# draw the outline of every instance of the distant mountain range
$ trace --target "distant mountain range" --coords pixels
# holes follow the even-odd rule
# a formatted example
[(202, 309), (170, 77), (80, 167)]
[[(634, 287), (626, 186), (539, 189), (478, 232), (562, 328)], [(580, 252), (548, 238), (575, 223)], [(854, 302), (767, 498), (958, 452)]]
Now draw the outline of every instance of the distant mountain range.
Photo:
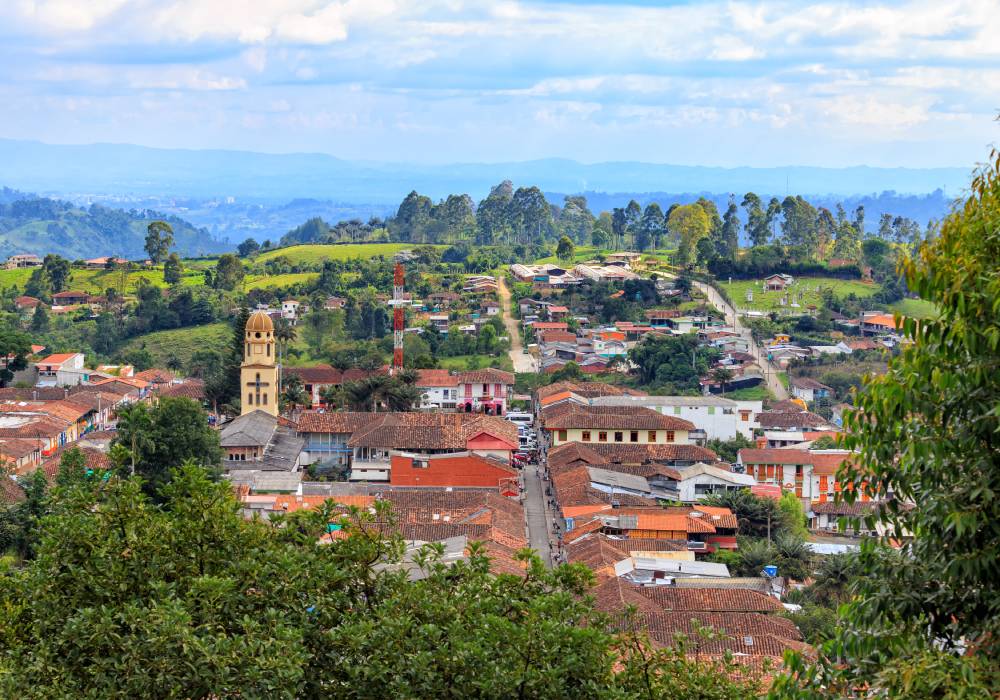
[(736, 193), (826, 195), (841, 197), (894, 191), (903, 194), (926, 194), (942, 188), (947, 196), (956, 197), (970, 181), (968, 168), (936, 168), (926, 169), (857, 167), (829, 168), (796, 166), (768, 168), (727, 168), (627, 162), (584, 164), (570, 160), (550, 159), (523, 162), (434, 165), (348, 161), (324, 154), (269, 154), (240, 151), (163, 149), (117, 144), (52, 145), (29, 141), (0, 140), (0, 182), (19, 189), (59, 195), (108, 194), (137, 197), (235, 198), (239, 200), (278, 203), (303, 198), (376, 206), (396, 205), (412, 189), (437, 199), (452, 193), (467, 193), (480, 200), (494, 184), (508, 178), (518, 185), (536, 185), (547, 192), (633, 192)]
[(173, 215), (149, 210), (126, 210), (98, 205), (82, 207), (66, 202), (3, 188), (0, 192), (0, 260), (17, 253), (32, 253), (42, 256), (48, 253), (55, 253), (70, 259), (83, 259), (116, 254), (133, 260), (145, 257), (144, 245), (147, 225), (154, 220), (166, 220), (173, 229), (174, 249), (185, 257), (216, 253), (231, 249), (229, 245), (212, 237), (209, 232)]

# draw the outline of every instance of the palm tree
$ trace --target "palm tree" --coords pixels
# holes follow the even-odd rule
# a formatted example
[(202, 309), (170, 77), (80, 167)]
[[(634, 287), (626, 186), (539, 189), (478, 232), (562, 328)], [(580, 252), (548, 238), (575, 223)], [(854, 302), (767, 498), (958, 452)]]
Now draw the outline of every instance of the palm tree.
[(711, 375), (712, 380), (720, 384), (722, 391), (722, 395), (725, 396), (726, 384), (733, 379), (734, 375), (733, 371), (724, 367), (717, 367), (712, 370)]
[(740, 538), (738, 552), (740, 557), (739, 574), (746, 576), (755, 576), (759, 575), (764, 566), (774, 564), (777, 559), (777, 554), (773, 545), (765, 539), (746, 540)]
[(320, 390), (320, 398), (327, 408), (336, 410), (342, 408), (347, 404), (346, 393), (343, 385), (329, 385)]
[(411, 384), (407, 384), (395, 379), (391, 382), (387, 383), (382, 394), (382, 397), (389, 411), (407, 411), (412, 410), (415, 405), (419, 403), (423, 392), (417, 387)]
[(402, 383), (406, 385), (414, 385), (419, 381), (420, 375), (418, 370), (411, 368), (405, 368), (395, 374), (394, 377), (398, 379)]
[(809, 577), (811, 564), (813, 559), (813, 552), (808, 546), (804, 539), (793, 535), (783, 534), (777, 537), (775, 541), (775, 550), (778, 556), (780, 566), (784, 571), (784, 575), (801, 580)]
[(165, 363), (167, 368), (174, 372), (176, 372), (182, 369), (183, 364), (177, 356), (172, 353)]

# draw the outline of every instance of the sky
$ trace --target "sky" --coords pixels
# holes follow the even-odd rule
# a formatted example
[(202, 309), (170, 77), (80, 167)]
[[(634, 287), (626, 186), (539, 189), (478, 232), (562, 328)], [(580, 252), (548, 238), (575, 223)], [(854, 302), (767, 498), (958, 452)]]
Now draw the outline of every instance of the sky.
[(984, 159), (1000, 133), (1000, 0), (861, 2), (657, 2), (402, 0), (1, 0), (0, 11), (0, 138), (31, 139), (52, 143), (119, 142), (174, 148), (220, 148), (275, 152), (320, 152), (357, 160), (424, 163), (497, 162), (558, 157), (586, 162), (631, 161), (724, 166), (967, 166)]

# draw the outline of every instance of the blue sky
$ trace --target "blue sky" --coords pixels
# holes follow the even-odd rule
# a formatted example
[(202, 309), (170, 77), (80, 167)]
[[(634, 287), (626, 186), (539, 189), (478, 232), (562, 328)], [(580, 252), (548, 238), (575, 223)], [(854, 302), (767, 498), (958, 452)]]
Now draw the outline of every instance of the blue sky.
[(0, 137), (67, 143), (122, 142), (168, 147), (324, 152), (349, 159), (420, 162), (480, 162), (562, 157), (588, 162), (622, 160), (730, 166), (821, 165), (966, 166), (983, 159), (998, 136), (1000, 98), (1000, 2), (989, 0), (886, 2), (665, 2), (382, 0), (5, 0), (0, 8)]

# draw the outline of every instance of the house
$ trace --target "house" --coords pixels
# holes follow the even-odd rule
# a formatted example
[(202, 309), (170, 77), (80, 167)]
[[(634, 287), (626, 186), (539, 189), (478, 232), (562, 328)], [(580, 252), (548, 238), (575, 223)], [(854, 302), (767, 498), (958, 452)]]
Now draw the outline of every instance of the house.
[(689, 433), (696, 428), (692, 423), (672, 416), (666, 416), (647, 408), (639, 406), (586, 406), (571, 402), (543, 410), (542, 416), (543, 426), (549, 437), (553, 447), (569, 442), (594, 443), (669, 444), (686, 444), (690, 442)]
[(337, 310), (342, 309), (346, 306), (347, 299), (342, 297), (330, 296), (324, 302), (324, 310)]
[(28, 314), (33, 313), (40, 304), (44, 305), (39, 299), (29, 296), (19, 296), (15, 298), (15, 307), (17, 311), (23, 314)]
[(437, 329), (439, 333), (447, 335), (449, 329), (450, 317), (448, 313), (439, 313), (435, 314), (429, 314), (427, 318), (431, 326)]
[(261, 409), (256, 409), (240, 416), (222, 426), (220, 432), (220, 444), (224, 452), (223, 466), (226, 471), (241, 470), (292, 472), (298, 471), (301, 465), (301, 455), (306, 440), (296, 435), (294, 430), (277, 417)]
[(789, 383), (793, 397), (800, 398), (807, 402), (811, 402), (817, 399), (832, 397), (833, 389), (809, 377), (789, 377)]
[(879, 312), (865, 312), (860, 319), (859, 326), (862, 335), (887, 335), (896, 334), (902, 327), (903, 322), (906, 318), (902, 317), (897, 321), (893, 315)]
[(71, 386), (90, 381), (90, 373), (85, 367), (85, 355), (81, 353), (63, 353), (49, 355), (35, 364), (38, 372), (38, 386)]
[(794, 281), (791, 275), (776, 273), (768, 276), (764, 278), (764, 282), (765, 290), (770, 291), (783, 291), (789, 287)]
[(447, 370), (441, 369), (423, 369), (418, 371), (418, 379), (415, 385), (423, 391), (419, 410), (453, 410), (457, 407), (458, 393), (458, 377)]
[(298, 300), (292, 299), (286, 299), (281, 302), (281, 318), (295, 322), (301, 304)]
[(574, 274), (580, 278), (596, 282), (608, 281), (611, 282), (619, 282), (632, 279), (639, 279), (638, 275), (622, 267), (611, 265), (603, 265), (593, 262), (589, 262), (576, 265), (573, 270)]
[(518, 473), (505, 462), (471, 453), (433, 454), (428, 455), (399, 453), (391, 455), (390, 484), (394, 486), (437, 487), (471, 487), (498, 488), (502, 495), (515, 497), (519, 494)]
[(641, 259), (641, 253), (630, 251), (621, 251), (612, 253), (605, 256), (606, 261), (610, 263), (621, 263), (630, 266)]
[(5, 265), (8, 269), (19, 268), (41, 267), (44, 261), (38, 256), (34, 254), (16, 254), (8, 257)]
[(86, 260), (84, 262), (84, 266), (90, 269), (103, 269), (111, 265), (123, 265), (128, 263), (128, 261), (119, 257), (104, 256)]
[(69, 306), (89, 304), (91, 297), (88, 293), (80, 291), (63, 291), (52, 295), (53, 306)]
[(6, 480), (7, 474), (25, 474), (33, 470), (41, 462), (42, 456), (41, 448), (37, 440), (26, 438), (0, 438), (0, 478)]
[(377, 413), (328, 413), (308, 411), (299, 416), (298, 431), (305, 440), (303, 464), (318, 464), (320, 469), (349, 470), (351, 481), (389, 481), (392, 455), (396, 452), (421, 455), (466, 452), (507, 461), (518, 446), (517, 427), (499, 417), (480, 415), (401, 412)]
[(824, 503), (832, 500), (841, 488), (835, 477), (838, 469), (846, 460), (851, 458), (851, 452), (844, 450), (807, 450), (791, 448), (767, 449), (748, 448), (739, 450), (736, 467), (755, 479), (758, 484), (772, 484), (793, 492), (806, 503), (813, 502)]
[[(683, 506), (662, 508), (648, 507), (644, 508), (624, 507), (598, 513), (595, 517), (601, 521), (605, 533), (631, 540), (661, 539), (687, 542), (687, 551), (699, 553), (710, 553), (720, 549), (737, 550), (736, 534), (738, 527), (738, 519), (727, 507)], [(634, 542), (627, 546), (641, 548), (641, 542)]]
[(323, 403), (322, 392), (330, 386), (337, 386), (343, 383), (343, 372), (327, 364), (321, 364), (316, 366), (306, 367), (295, 367), (283, 368), (283, 374), (287, 376), (297, 376), (302, 382), (304, 391), (310, 398), (310, 403), (313, 408), (317, 408)]
[(489, 369), (465, 371), (457, 374), (457, 391), (456, 408), (467, 413), (484, 413), (490, 415), (505, 415), (508, 410), (508, 402), (512, 393), (515, 379), (513, 373), (497, 369)]
[(759, 426), (763, 431), (772, 430), (795, 431), (826, 430), (835, 429), (834, 425), (828, 420), (817, 414), (806, 411), (772, 411), (759, 412), (756, 417)]
[(624, 396), (603, 396), (590, 399), (588, 403), (595, 406), (642, 406), (656, 411), (664, 415), (670, 415), (692, 423), (696, 430), (703, 431), (707, 439), (732, 440), (738, 435), (750, 440), (757, 425), (755, 417), (762, 409), (762, 401), (738, 401), (716, 396)]

